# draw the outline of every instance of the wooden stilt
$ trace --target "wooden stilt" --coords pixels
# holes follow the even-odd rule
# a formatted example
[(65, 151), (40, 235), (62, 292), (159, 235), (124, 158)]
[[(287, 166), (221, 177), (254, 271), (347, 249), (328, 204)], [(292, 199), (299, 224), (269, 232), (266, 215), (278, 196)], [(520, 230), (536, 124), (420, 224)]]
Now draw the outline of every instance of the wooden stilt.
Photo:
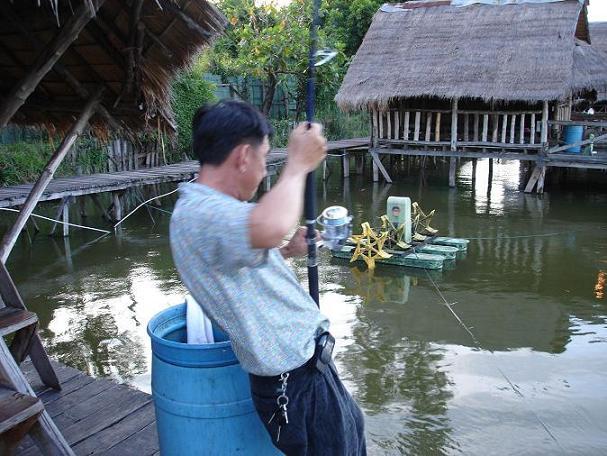
[(122, 207), (122, 203), (121, 192), (115, 191), (117, 192), (112, 192), (113, 210), (113, 219), (116, 221), (120, 221), (122, 218), (123, 214)]
[(544, 186), (546, 171), (546, 166), (541, 166), (540, 172), (537, 185), (537, 193), (539, 194), (543, 194), (544, 190)]
[(456, 185), (456, 175), (457, 161), (456, 157), (450, 157), (450, 161), (449, 180), (449, 186), (453, 189)]
[[(374, 165), (376, 166), (383, 176), (385, 180), (389, 183), (392, 183), (392, 180), (389, 175), (382, 163), (377, 152), (373, 151), (370, 152), (370, 153), (372, 157)], [(376, 172), (374, 168), (374, 179), (375, 183), (378, 179), (378, 175), (376, 180)]]
[(66, 202), (63, 207), (62, 214), (62, 221), (65, 223), (62, 225), (63, 229), (63, 237), (65, 237), (69, 236), (69, 209), (71, 201), (71, 197), (67, 197)]
[(341, 158), (342, 158), (343, 178), (348, 178), (350, 174), (350, 163), (348, 151), (344, 150), (342, 152), (343, 154)]
[(372, 157), (372, 172), (373, 182), (378, 182), (379, 180), (379, 169), (374, 158)]
[(472, 180), (474, 181), (476, 180), (477, 172), (477, 161), (479, 161), (475, 158), (473, 159), (472, 160)]
[(493, 159), (489, 159), (489, 163), (488, 180), (488, 185), (490, 188), (492, 184), (493, 172)]
[(16, 241), (19, 234), (30, 216), (42, 194), (67, 153), (81, 134), (84, 128), (93, 114), (100, 101), (102, 91), (100, 89), (87, 103), (76, 122), (65, 137), (57, 150), (50, 159), (40, 177), (33, 187), (25, 203), (14, 224), (9, 231), (5, 234), (0, 247), (0, 261), (4, 263), (8, 257)]
[(364, 174), (364, 155), (362, 154), (356, 154), (355, 156), (355, 160), (356, 174), (360, 175)]
[(532, 192), (540, 177), (541, 171), (541, 166), (537, 165), (536, 165), (526, 186), (524, 190), (525, 193), (530, 193)]

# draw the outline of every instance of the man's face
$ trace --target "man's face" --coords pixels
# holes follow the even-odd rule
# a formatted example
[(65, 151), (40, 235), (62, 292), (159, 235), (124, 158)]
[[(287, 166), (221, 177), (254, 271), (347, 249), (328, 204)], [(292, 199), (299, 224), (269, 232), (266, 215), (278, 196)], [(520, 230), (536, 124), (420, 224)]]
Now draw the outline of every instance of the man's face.
[(266, 136), (261, 144), (257, 147), (253, 146), (249, 149), (249, 165), (243, 176), (243, 184), (246, 195), (249, 195), (250, 200), (255, 194), (260, 183), (267, 174), (266, 159), (270, 149), (269, 138)]

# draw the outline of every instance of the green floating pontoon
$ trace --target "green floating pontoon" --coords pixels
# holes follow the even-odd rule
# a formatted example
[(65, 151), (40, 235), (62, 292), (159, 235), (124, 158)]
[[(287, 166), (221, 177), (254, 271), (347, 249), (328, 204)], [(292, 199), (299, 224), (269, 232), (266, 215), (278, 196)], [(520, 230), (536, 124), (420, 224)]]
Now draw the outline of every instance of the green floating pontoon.
[[(456, 247), (447, 245), (431, 244), (422, 244), (413, 248), (414, 252), (419, 253), (438, 255), (444, 256), (446, 259), (455, 260), (460, 249)], [(390, 251), (389, 253), (394, 253)]]
[[(446, 259), (445, 256), (436, 254), (408, 252), (398, 253), (391, 252), (393, 257), (386, 259), (376, 259), (376, 263), (417, 268), (422, 268), (432, 270), (439, 270), (443, 268), (443, 265)], [(334, 257), (350, 260), (355, 247), (347, 245), (340, 250), (332, 253)], [(362, 258), (358, 261), (363, 261)]]
[(466, 239), (446, 237), (435, 237), (427, 240), (428, 244), (449, 246), (457, 248), (460, 251), (466, 251), (470, 241)]

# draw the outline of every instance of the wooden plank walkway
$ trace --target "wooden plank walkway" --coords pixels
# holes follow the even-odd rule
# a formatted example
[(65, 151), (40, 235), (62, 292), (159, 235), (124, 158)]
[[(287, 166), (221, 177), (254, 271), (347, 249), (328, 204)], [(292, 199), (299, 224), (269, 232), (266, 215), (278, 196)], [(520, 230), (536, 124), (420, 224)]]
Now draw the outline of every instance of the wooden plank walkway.
[[(159, 455), (159, 450), (154, 409), (151, 396), (125, 385), (120, 385), (110, 380), (102, 378), (94, 379), (77, 370), (55, 362), (53, 364), (63, 388), (59, 393), (42, 385), (30, 362), (22, 364), (22, 369), (53, 420), (77, 455), (134, 456)], [(41, 454), (29, 437), (25, 437), (16, 452), (16, 456), (33, 456)]]
[[(70, 196), (78, 196), (123, 190), (131, 187), (170, 182), (182, 182), (192, 179), (198, 170), (199, 166), (197, 161), (189, 161), (170, 165), (119, 172), (56, 178), (52, 180), (41, 197), (40, 201), (58, 200)], [(0, 207), (11, 207), (20, 205), (24, 203), (31, 189), (33, 184), (20, 185), (0, 188)], [(328, 151), (344, 150), (366, 146), (370, 143), (368, 138), (355, 138), (328, 142)], [(269, 155), (267, 161), (269, 175), (276, 174), (277, 170), (284, 163), (286, 156), (286, 149), (273, 149)]]

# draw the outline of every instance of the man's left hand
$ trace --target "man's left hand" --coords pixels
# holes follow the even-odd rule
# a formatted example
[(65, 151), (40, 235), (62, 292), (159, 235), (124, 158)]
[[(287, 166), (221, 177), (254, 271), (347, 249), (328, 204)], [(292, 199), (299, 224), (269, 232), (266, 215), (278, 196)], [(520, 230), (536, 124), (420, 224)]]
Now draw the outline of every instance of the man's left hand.
[[(303, 256), (307, 255), (308, 249), (307, 241), (306, 237), (307, 229), (306, 227), (299, 227), (289, 242), (285, 246), (281, 247), (280, 251), (284, 258)], [(316, 240), (318, 243), (321, 239), (320, 234), (318, 230), (316, 230)]]

